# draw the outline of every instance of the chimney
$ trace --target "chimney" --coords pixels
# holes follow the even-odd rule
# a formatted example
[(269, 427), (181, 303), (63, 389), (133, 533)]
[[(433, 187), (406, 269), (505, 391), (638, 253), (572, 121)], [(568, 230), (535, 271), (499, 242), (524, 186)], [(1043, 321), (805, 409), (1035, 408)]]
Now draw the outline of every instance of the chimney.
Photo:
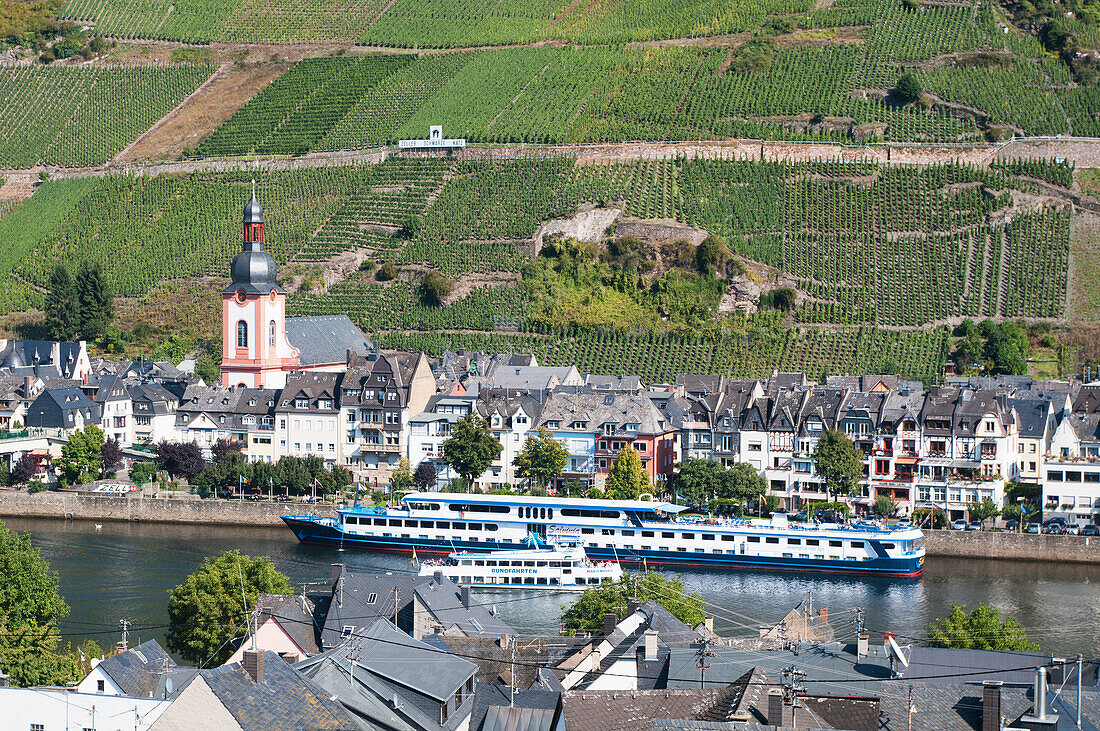
[(819, 610), (819, 614), (820, 620), (823, 624), (828, 624), (828, 611), (827, 607), (821, 607)]
[(645, 653), (643, 658), (647, 661), (655, 661), (657, 657), (657, 649), (658, 631), (650, 629), (645, 631), (644, 636), (644, 647)]
[(469, 587), (465, 586), (461, 588), (461, 601), (464, 608), (468, 610), (470, 609), (470, 591)]
[(1004, 681), (983, 681), (982, 711), (982, 731), (1001, 731), (1001, 688)]
[(433, 578), (437, 586), (442, 585), (443, 581), (443, 572), (440, 570), (436, 570), (433, 575)]
[(243, 652), (242, 667), (255, 683), (264, 683), (264, 665), (265, 651), (261, 650), (250, 650)]
[(511, 645), (511, 637), (506, 634), (501, 634), (498, 639), (498, 646), (503, 649), (508, 649)]
[(605, 637), (609, 635), (614, 631), (618, 621), (617, 615), (614, 613), (605, 613), (603, 623), (603, 634)]
[(857, 658), (868, 656), (869, 636), (867, 633), (862, 633), (858, 635), (857, 644)]
[(640, 601), (636, 598), (629, 598), (627, 604), (626, 616), (629, 616), (636, 612), (640, 606)]
[(707, 631), (713, 633), (713, 628), (714, 616), (710, 614), (706, 614), (704, 618), (704, 625)]
[(345, 568), (345, 564), (341, 563), (332, 563), (331, 566), (331, 576), (333, 585), (338, 581), (342, 574)]
[(1029, 731), (1043, 731), (1056, 729), (1059, 718), (1057, 714), (1049, 711), (1047, 695), (1048, 668), (1039, 666), (1036, 670), (1033, 693), (1034, 699), (1032, 713), (1022, 716), (1019, 722), (1021, 726)]
[(23, 380), (23, 397), (29, 400), (31, 396), (31, 391), (33, 379), (29, 376), (25, 376)]
[(783, 720), (783, 712), (784, 706), (783, 691), (777, 688), (773, 688), (768, 691), (768, 700), (767, 723), (772, 726), (782, 727), (784, 725)]

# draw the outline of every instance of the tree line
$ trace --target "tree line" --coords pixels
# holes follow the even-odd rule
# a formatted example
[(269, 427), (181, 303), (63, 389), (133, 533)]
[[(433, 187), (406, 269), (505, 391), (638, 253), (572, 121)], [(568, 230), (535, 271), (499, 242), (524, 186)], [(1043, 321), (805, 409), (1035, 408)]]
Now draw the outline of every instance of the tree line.
[(93, 340), (106, 334), (114, 314), (113, 293), (100, 264), (83, 265), (73, 276), (66, 265), (57, 265), (51, 274), (45, 301), (45, 326), (48, 338), (57, 341)]

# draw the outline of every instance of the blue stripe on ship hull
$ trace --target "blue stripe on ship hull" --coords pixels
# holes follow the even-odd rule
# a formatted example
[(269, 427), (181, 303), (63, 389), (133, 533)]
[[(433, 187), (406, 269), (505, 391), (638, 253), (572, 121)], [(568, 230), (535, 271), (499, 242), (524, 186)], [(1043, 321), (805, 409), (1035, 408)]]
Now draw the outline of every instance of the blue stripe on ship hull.
[[(923, 561), (919, 558), (876, 558), (865, 561), (849, 561), (784, 557), (765, 557), (742, 555), (654, 550), (625, 552), (610, 548), (590, 546), (585, 548), (587, 555), (592, 559), (615, 560), (625, 564), (648, 564), (691, 567), (732, 568), (819, 573), (837, 573), (857, 575), (899, 577), (916, 577), (921, 574)], [(422, 555), (445, 555), (462, 550), (480, 552), (504, 550), (530, 550), (526, 544), (479, 541), (444, 541), (422, 538), (376, 537), (345, 534), (334, 525), (315, 522), (306, 518), (283, 516), (283, 520), (296, 534), (300, 542), (388, 552), (411, 553), (414, 549)]]

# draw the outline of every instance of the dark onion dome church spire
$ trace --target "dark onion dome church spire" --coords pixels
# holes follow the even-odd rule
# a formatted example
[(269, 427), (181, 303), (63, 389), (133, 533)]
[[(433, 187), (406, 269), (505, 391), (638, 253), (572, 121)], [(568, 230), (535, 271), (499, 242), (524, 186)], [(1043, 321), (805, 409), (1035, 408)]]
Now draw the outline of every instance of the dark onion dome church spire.
[(263, 211), (255, 196), (255, 181), (253, 181), (252, 197), (244, 207), (243, 216), (243, 243), (241, 252), (236, 255), (231, 264), (231, 283), (222, 293), (230, 294), (242, 291), (247, 294), (265, 294), (274, 290), (281, 294), (286, 292), (277, 284), (277, 266), (272, 256), (263, 249), (264, 231)]

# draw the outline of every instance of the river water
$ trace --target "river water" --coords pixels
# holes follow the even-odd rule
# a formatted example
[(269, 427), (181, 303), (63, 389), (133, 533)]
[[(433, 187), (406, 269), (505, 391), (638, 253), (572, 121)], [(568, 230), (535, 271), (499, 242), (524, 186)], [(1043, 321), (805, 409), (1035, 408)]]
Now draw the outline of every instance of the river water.
[[(855, 608), (860, 608), (873, 642), (884, 630), (895, 631), (901, 641), (923, 638), (930, 620), (947, 614), (953, 601), (972, 606), (985, 602), (1022, 622), (1030, 638), (1055, 655), (1100, 657), (1100, 566), (959, 559), (929, 558), (920, 579), (871, 579), (740, 571), (683, 571), (685, 589), (700, 594), (715, 617), (715, 629), (724, 636), (753, 636), (760, 625), (773, 624), (811, 594), (815, 608), (826, 606), (838, 639), (852, 639), (856, 633)], [(327, 585), (332, 562), (346, 563), (351, 571), (366, 573), (414, 573), (409, 557), (299, 544), (289, 529), (198, 526), (106, 522), (98, 532), (92, 522), (31, 519), (5, 519), (8, 528), (29, 534), (60, 577), (60, 591), (73, 609), (62, 625), (63, 634), (75, 640), (90, 636), (106, 644), (119, 640), (118, 621), (126, 618), (134, 628), (130, 641), (165, 638), (167, 593), (199, 565), (204, 558), (232, 548), (250, 555), (268, 555), (297, 589), (318, 590)], [(556, 634), (560, 610), (573, 599), (570, 595), (527, 591), (522, 593), (474, 592), (480, 601), (496, 608), (504, 620), (523, 634)]]

